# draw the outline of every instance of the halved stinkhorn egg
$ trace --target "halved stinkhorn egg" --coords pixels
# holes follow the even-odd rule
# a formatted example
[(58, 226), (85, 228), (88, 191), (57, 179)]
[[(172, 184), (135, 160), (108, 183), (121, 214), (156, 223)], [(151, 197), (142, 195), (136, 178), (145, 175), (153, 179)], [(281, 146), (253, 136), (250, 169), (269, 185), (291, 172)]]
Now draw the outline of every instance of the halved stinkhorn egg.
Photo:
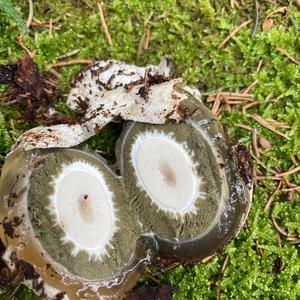
[[(159, 257), (183, 261), (198, 260), (219, 250), (236, 235), (246, 218), (251, 203), (252, 187), (252, 170), (247, 151), (241, 146), (231, 144), (220, 123), (199, 99), (199, 92), (186, 86), (181, 78), (170, 80), (168, 63), (141, 68), (110, 60), (98, 62), (81, 73), (69, 96), (68, 105), (76, 110), (81, 102), (86, 102), (87, 109), (81, 122), (72, 125), (64, 124), (36, 127), (24, 133), (14, 145), (3, 166), (0, 187), (0, 239), (5, 241), (6, 251), (1, 257), (11, 272), (17, 275), (21, 265), (31, 268), (31, 276), (23, 272), (19, 282), (27, 285), (39, 295), (48, 299), (120, 299), (137, 281), (142, 267), (153, 262)], [(86, 150), (70, 149), (98, 133), (109, 121), (120, 117), (128, 121), (137, 121), (126, 124), (116, 150), (117, 163), (121, 176), (117, 176), (102, 158)]]
[(160, 256), (182, 260), (196, 260), (212, 254), (221, 248), (227, 242), (235, 236), (245, 220), (250, 206), (252, 191), (252, 167), (246, 152), (239, 146), (232, 145), (224, 132), (220, 123), (212, 113), (201, 102), (196, 100), (190, 93), (186, 92), (189, 102), (195, 105), (192, 116), (179, 124), (170, 123), (163, 125), (157, 125), (141, 123), (129, 123), (125, 129), (119, 142), (117, 153), (119, 165), (130, 200), (130, 209), (137, 215), (142, 226), (144, 234), (153, 234), (158, 243)]
[[(58, 291), (67, 292), (69, 299), (98, 299), (101, 294), (101, 299), (110, 296), (116, 297), (134, 284), (137, 279), (139, 266), (149, 260), (149, 253), (151, 246), (144, 244), (140, 239), (140, 227), (129, 209), (126, 192), (119, 180), (102, 158), (86, 151), (75, 149), (54, 149), (50, 150), (36, 150), (28, 151), (16, 150), (9, 155), (3, 169), (0, 190), (2, 222), (10, 226), (3, 226), (4, 230), (2, 234), (8, 242), (8, 246), (6, 258), (8, 264), (14, 264), (14, 257), (25, 261), (33, 266), (42, 279)], [(49, 290), (44, 292), (49, 297)], [(33, 287), (37, 293), (41, 293), (37, 289)]]

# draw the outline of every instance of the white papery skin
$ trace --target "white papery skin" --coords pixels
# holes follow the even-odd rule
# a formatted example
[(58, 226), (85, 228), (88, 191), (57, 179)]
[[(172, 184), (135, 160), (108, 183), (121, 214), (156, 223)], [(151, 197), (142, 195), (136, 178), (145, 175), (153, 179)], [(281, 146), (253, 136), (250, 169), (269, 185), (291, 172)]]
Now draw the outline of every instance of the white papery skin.
[(63, 243), (70, 242), (73, 246), (73, 250), (71, 254), (75, 256), (81, 251), (86, 252), (90, 259), (101, 260), (102, 255), (107, 255), (107, 247), (113, 247), (110, 243), (117, 228), (117, 222), (116, 213), (113, 202), (113, 194), (105, 182), (103, 175), (100, 170), (85, 162), (78, 161), (68, 165), (64, 165), (58, 177), (53, 177), (52, 184), (55, 192), (49, 197), (50, 203), (48, 208), (56, 221), (56, 225), (60, 227), (64, 232)]
[[(144, 68), (129, 65), (116, 61), (101, 61), (96, 63), (89, 69), (81, 73), (80, 78), (75, 84), (69, 95), (67, 103), (72, 109), (78, 109), (78, 105), (79, 101), (83, 101), (87, 106), (86, 114), (83, 119), (82, 123), (74, 125), (61, 124), (46, 127), (42, 126), (31, 129), (19, 137), (12, 149), (12, 150), (19, 149), (29, 150), (35, 148), (43, 148), (62, 147), (66, 148), (75, 146), (86, 140), (99, 132), (107, 123), (116, 118), (120, 117), (126, 120), (156, 124), (163, 124), (168, 120), (173, 120), (177, 122), (183, 120), (185, 116), (180, 112), (180, 104), (187, 99), (186, 93), (181, 93), (176, 90), (176, 87), (185, 87), (184, 81), (180, 78), (172, 80), (168, 80), (162, 83), (154, 84), (147, 86), (145, 75), (149, 77), (149, 74), (168, 76), (171, 70), (167, 65), (167, 61), (163, 60), (159, 66), (151, 66)], [(146, 86), (147, 88), (147, 98), (141, 96), (140, 89)]]
[(205, 197), (205, 193), (200, 192), (200, 185), (203, 184), (203, 179), (199, 177), (196, 170), (198, 166), (193, 161), (193, 155), (184, 144), (178, 143), (172, 135), (154, 131), (155, 132), (145, 132), (138, 135), (131, 148), (131, 162), (135, 170), (137, 178), (137, 184), (139, 188), (147, 192), (151, 199), (160, 209), (173, 214), (177, 217), (182, 217), (186, 214), (197, 213), (197, 209), (195, 204), (197, 199)]
[[(171, 68), (168, 57), (164, 57), (158, 66), (150, 65), (146, 67), (140, 67), (124, 63), (120, 61), (113, 60), (101, 61), (95, 62), (91, 68), (82, 72), (79, 76), (80, 80), (77, 80), (70, 93), (67, 102), (68, 106), (75, 110), (81, 109), (78, 105), (78, 97), (84, 100), (87, 95), (96, 96), (99, 94), (99, 90), (104, 92), (109, 90), (113, 90), (119, 87), (123, 87), (132, 83), (144, 81), (146, 72), (153, 76), (158, 75), (164, 76), (166, 78), (170, 78), (171, 74)], [(92, 99), (94, 97), (88, 97)]]

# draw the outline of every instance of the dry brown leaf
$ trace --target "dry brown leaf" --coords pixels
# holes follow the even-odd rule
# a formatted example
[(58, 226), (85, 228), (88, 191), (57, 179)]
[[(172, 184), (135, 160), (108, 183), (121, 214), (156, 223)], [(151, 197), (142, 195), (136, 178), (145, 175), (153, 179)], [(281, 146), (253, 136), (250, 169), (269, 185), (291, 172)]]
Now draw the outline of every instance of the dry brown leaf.
[(272, 148), (269, 141), (266, 139), (262, 137), (260, 138), (259, 139), (259, 143), (264, 149), (269, 150)]
[(270, 17), (269, 19), (265, 19), (265, 20), (262, 25), (262, 31), (265, 32), (269, 31), (273, 25), (273, 21)]

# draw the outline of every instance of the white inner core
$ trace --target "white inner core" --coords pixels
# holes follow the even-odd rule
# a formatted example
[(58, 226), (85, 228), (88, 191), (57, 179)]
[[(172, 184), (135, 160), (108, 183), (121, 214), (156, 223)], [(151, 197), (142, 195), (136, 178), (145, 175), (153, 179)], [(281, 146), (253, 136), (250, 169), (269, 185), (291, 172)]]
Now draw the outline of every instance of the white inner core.
[(169, 135), (163, 133), (153, 132), (149, 132), (138, 135), (132, 147), (131, 154), (131, 158), (138, 180), (138, 186), (145, 190), (155, 204), (161, 209), (177, 213), (183, 215), (191, 212), (196, 213), (195, 201), (200, 195), (199, 189), (201, 180), (195, 171), (197, 167), (192, 159), (192, 155), (187, 151), (185, 146), (177, 142)]
[(75, 256), (79, 251), (86, 251), (92, 257), (98, 257), (106, 253), (106, 249), (116, 229), (116, 219), (112, 201), (113, 195), (110, 191), (101, 172), (96, 168), (89, 164), (84, 162), (76, 162), (69, 165), (65, 165), (62, 171), (58, 177), (54, 179), (54, 194), (51, 198), (51, 209), (57, 219), (57, 224), (64, 230), (65, 234), (63, 242), (72, 242), (74, 246), (72, 254)]

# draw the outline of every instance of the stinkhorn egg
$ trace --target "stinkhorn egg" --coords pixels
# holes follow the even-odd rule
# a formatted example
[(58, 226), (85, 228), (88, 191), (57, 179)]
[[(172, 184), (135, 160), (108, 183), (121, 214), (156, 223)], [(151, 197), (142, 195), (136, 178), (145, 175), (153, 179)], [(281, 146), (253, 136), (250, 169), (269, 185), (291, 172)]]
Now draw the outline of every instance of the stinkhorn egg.
[[(168, 60), (163, 60), (159, 66), (137, 67), (114, 61), (100, 61), (81, 73), (70, 93), (68, 104), (73, 110), (79, 110), (76, 100), (86, 101), (87, 109), (82, 123), (73, 125), (62, 124), (46, 127), (36, 127), (23, 134), (18, 140), (7, 158), (2, 171), (0, 186), (1, 239), (5, 242), (6, 250), (2, 258), (11, 272), (15, 272), (19, 261), (23, 261), (32, 266), (37, 275), (32, 278), (23, 277), (22, 281), (39, 295), (48, 299), (56, 299), (57, 295), (63, 299), (121, 299), (137, 281), (144, 266), (156, 263), (156, 259), (169, 259), (180, 262), (195, 261), (217, 252), (230, 240), (235, 237), (246, 218), (250, 206), (252, 193), (252, 168), (247, 152), (242, 146), (232, 144), (220, 123), (201, 101), (198, 90), (186, 86), (182, 79), (171, 80)], [(112, 167), (99, 155), (80, 148), (72, 148), (97, 133), (108, 122), (120, 117), (127, 120), (116, 147), (116, 164)]]

